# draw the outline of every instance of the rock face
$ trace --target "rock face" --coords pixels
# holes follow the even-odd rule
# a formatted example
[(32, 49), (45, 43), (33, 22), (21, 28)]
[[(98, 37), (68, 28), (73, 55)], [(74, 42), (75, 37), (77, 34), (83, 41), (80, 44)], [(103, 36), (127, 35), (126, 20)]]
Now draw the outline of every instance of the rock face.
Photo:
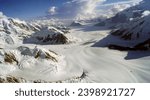
[(150, 50), (150, 39), (149, 39), (145, 41), (140, 43), (133, 47), (136, 48), (138, 50)]
[(112, 44), (110, 44), (109, 43), (108, 48), (111, 49), (122, 51), (135, 50), (133, 48), (121, 46)]
[(10, 63), (11, 64), (15, 62), (18, 66), (18, 61), (13, 53), (5, 53), (4, 56), (4, 60), (6, 63)]
[(109, 49), (113, 49), (121, 51), (145, 51), (150, 50), (150, 39), (147, 40), (132, 47), (129, 47), (121, 46), (113, 44), (109, 44), (108, 47)]

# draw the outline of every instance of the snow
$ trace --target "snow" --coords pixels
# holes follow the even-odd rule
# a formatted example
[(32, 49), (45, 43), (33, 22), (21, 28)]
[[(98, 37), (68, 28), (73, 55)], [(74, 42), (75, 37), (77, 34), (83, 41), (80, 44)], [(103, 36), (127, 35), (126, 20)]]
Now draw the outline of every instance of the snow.
[[(150, 15), (146, 15), (141, 18), (136, 20), (132, 20), (131, 22), (126, 24), (122, 24), (121, 28), (116, 29), (118, 30), (122, 33), (119, 35), (117, 35), (121, 38), (124, 37), (126, 35), (131, 34), (131, 36), (125, 40), (129, 40), (136, 41), (137, 44), (139, 40), (140, 41), (143, 41), (149, 39), (150, 35), (149, 32), (150, 34), (150, 27), (149, 29), (150, 21)], [(148, 13), (147, 11), (144, 13)], [(115, 31), (114, 32), (115, 34)]]
[(120, 12), (119, 12), (114, 16), (106, 20), (106, 23), (111, 27), (115, 27), (115, 28), (119, 26), (120, 26), (120, 24), (126, 23), (130, 23), (130, 21), (136, 20), (141, 18), (145, 16), (148, 16), (149, 15), (150, 5), (149, 7), (150, 3), (149, 0), (143, 0), (141, 1), (136, 4), (131, 6), (132, 7), (127, 8)]
[[(75, 45), (69, 45), (60, 46), (62, 45), (57, 46), (57, 50), (55, 46), (51, 46), (49, 47), (61, 54), (65, 55), (66, 64), (67, 67), (65, 71), (70, 77), (76, 76), (80, 76), (83, 71), (86, 72), (87, 76), (86, 76), (84, 81), (82, 82), (149, 82), (150, 80), (148, 70), (144, 69), (149, 69), (149, 65), (150, 63), (147, 61), (149, 57), (147, 58), (136, 59), (130, 60), (126, 60), (124, 59), (127, 54), (127, 52), (122, 52), (114, 50), (110, 50), (106, 48), (96, 47), (92, 47), (95, 43), (107, 36), (109, 30), (106, 30), (102, 28), (100, 30), (99, 27), (91, 27), (83, 26), (85, 27), (81, 27), (73, 29), (71, 33), (77, 37), (83, 37), (80, 42)], [(89, 29), (90, 28), (94, 28), (94, 30), (92, 31), (85, 31)]]
[[(50, 49), (53, 51), (57, 52), (59, 55), (63, 55), (63, 57), (56, 57), (60, 59), (61, 60), (57, 63), (51, 62), (47, 60), (41, 59), (36, 60), (32, 57), (28, 56), (23, 56), (19, 54), (21, 57), (20, 63), (20, 67), (19, 68), (14, 65), (8, 66), (12, 68), (10, 70), (6, 65), (1, 68), (3, 68), (0, 73), (6, 75), (6, 74), (18, 77), (22, 77), (28, 81), (33, 80), (39, 80), (39, 79), (52, 82), (58, 81), (67, 82), (149, 82), (150, 80), (149, 75), (149, 61), (147, 61), (150, 57), (140, 58), (141, 59), (125, 60), (124, 58), (127, 54), (127, 52), (122, 52), (114, 50), (110, 50), (106, 48), (96, 47), (92, 47), (95, 43), (107, 36), (107, 34), (111, 31), (109, 30), (97, 27), (89, 26), (84, 26), (82, 27), (77, 27), (72, 29), (71, 32), (72, 35), (82, 39), (76, 43), (63, 45), (39, 45), (36, 47), (42, 48), (44, 48), (40, 50), (44, 51)], [(82, 79), (75, 78), (81, 76), (84, 71), (87, 75)], [(34, 45), (25, 44), (30, 48), (34, 46)], [(88, 31), (89, 28), (93, 29), (93, 31)], [(32, 50), (38, 50), (36, 48)], [(80, 38), (83, 37), (85, 38)]]
[[(150, 58), (149, 51), (125, 51), (111, 50), (105, 47), (108, 43), (118, 43), (122, 45), (127, 44), (134, 44), (138, 41), (126, 41), (116, 37), (109, 34), (111, 30), (104, 26), (98, 27), (91, 24), (86, 24), (82, 26), (71, 27), (68, 34), (63, 31), (69, 31), (64, 27), (56, 27), (49, 22), (47, 23), (43, 21), (44, 25), (40, 25), (35, 22), (31, 24), (22, 22), (22, 21), (15, 20), (19, 25), (22, 24), (32, 29), (34, 27), (39, 30), (33, 31), (35, 30), (28, 31), (29, 35), (28, 37), (32, 37), (33, 33), (39, 36), (45, 36), (48, 34), (61, 34), (65, 36), (70, 40), (75, 40), (74, 42), (66, 44), (59, 44), (55, 45), (47, 44), (41, 44), (33, 43), (34, 39), (30, 43), (26, 43), (17, 36), (14, 31), (10, 31), (10, 34), (4, 31), (0, 31), (0, 36), (1, 34), (0, 40), (1, 44), (0, 45), (0, 76), (4, 77), (8, 76), (12, 76), (22, 78), (28, 82), (32, 82), (35, 80), (39, 80), (49, 82), (90, 82), (88, 83), (95, 82), (100, 82), (98, 83), (104, 82), (108, 83), (112, 82), (116, 83), (121, 82), (128, 83), (143, 82), (150, 82), (150, 70), (149, 66), (150, 64), (149, 60)], [(140, 29), (144, 27), (143, 32), (145, 32), (141, 34), (145, 34), (148, 29), (149, 24), (149, 15), (142, 18), (142, 19), (137, 22), (133, 23), (130, 27), (133, 28), (132, 25), (134, 26), (144, 20), (145, 22), (143, 26), (137, 27), (131, 32), (135, 31), (135, 33)], [(10, 30), (16, 29), (25, 30), (14, 25), (13, 29), (9, 26)], [(10, 24), (6, 17), (6, 26)], [(7, 43), (3, 42), (8, 39)], [(125, 26), (127, 29), (128, 24)]]
[(142, 17), (144, 17), (150, 15), (150, 11), (148, 10), (147, 10), (142, 13)]

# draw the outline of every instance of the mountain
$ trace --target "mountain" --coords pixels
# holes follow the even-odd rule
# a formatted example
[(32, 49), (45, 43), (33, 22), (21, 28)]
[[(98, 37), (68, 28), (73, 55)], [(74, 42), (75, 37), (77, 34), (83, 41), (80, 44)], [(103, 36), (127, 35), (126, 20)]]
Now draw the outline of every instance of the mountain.
[(21, 21), (18, 19), (11, 18), (7, 17), (6, 16), (1, 14), (0, 19), (0, 37), (1, 43), (13, 44), (18, 42), (19, 38), (22, 39), (24, 38), (22, 37), (25, 37), (29, 35), (31, 35), (31, 33), (32, 33), (39, 30), (37, 27), (27, 23), (25, 21)]
[(137, 20), (132, 21), (127, 24), (124, 24), (120, 27), (122, 28), (116, 29), (117, 30), (111, 32), (112, 35), (119, 36), (123, 39), (126, 40), (131, 40), (142, 39), (146, 39), (150, 37), (150, 27), (149, 29), (150, 23), (150, 15), (146, 16), (144, 16), (141, 18)]
[(57, 29), (57, 28), (50, 26), (49, 27), (45, 27), (40, 30), (40, 31), (33, 33), (32, 34), (32, 35), (24, 40), (25, 43), (29, 43), (44, 44), (64, 44), (69, 42), (69, 41), (64, 32), (60, 30)]
[[(23, 43), (40, 43), (45, 44), (43, 43), (50, 44), (63, 44), (68, 43), (73, 40), (69, 40), (71, 37), (72, 39), (71, 35), (67, 34), (69, 33), (69, 28), (68, 28), (64, 26), (60, 23), (56, 23), (54, 24), (53, 22), (46, 20), (40, 20), (32, 22), (28, 22), (22, 21), (21, 20), (7, 17), (6, 16), (1, 14), (0, 19), (0, 34), (1, 34), (0, 38), (1, 43), (11, 44), (18, 43), (22, 43), (23, 40)], [(33, 41), (30, 41), (31, 40)]]
[(150, 9), (150, 5), (149, 7), (150, 1), (148, 0), (144, 0), (140, 2), (136, 5), (126, 9), (121, 12), (118, 13), (113, 17), (108, 20), (112, 23), (116, 23), (114, 24), (119, 23), (127, 23), (131, 21), (132, 20), (140, 18), (144, 15), (142, 14), (146, 12), (144, 11), (149, 11)]
[[(115, 49), (123, 51), (129, 50), (133, 51), (138, 50), (149, 50), (150, 48), (150, 27), (149, 29), (150, 23), (150, 7), (147, 5), (150, 4), (150, 1), (146, 0), (142, 1), (144, 2), (139, 3), (139, 5), (134, 6), (124, 11), (119, 13), (114, 17), (112, 19), (113, 22), (117, 27), (110, 32), (110, 35), (109, 35), (104, 39), (103, 38), (103, 42), (104, 44), (104, 40), (106, 41), (104, 45), (109, 47), (111, 49)], [(116, 16), (120, 15), (119, 16), (119, 17)], [(115, 17), (116, 21), (114, 19)]]
[[(137, 20), (132, 21), (129, 23), (122, 26), (123, 27), (111, 32), (111, 35), (119, 37), (121, 39), (128, 41), (129, 41), (133, 44), (128, 45), (130, 44), (125, 45), (130, 47), (132, 47), (128, 49), (131, 50), (148, 50), (150, 47), (150, 27), (149, 29), (150, 23), (150, 15), (145, 14), (148, 16), (143, 16), (143, 17)], [(134, 43), (131, 42), (135, 41), (134, 42)], [(112, 49), (112, 44), (111, 47)]]
[[(66, 65), (65, 66), (64, 56), (56, 53), (48, 48), (50, 44), (65, 44), (74, 41), (74, 36), (73, 38), (70, 34), (70, 29), (63, 25), (59, 23), (51, 23), (51, 21), (46, 21), (42, 20), (34, 21), (26, 22), (28, 21), (22, 21), (18, 19), (12, 18), (10, 18), (0, 13), (0, 82), (30, 82), (36, 80), (37, 83), (40, 78), (42, 80), (53, 79), (53, 76), (57, 75), (59, 71), (63, 69)], [(45, 44), (49, 45), (47, 46), (45, 48)], [(42, 43), (44, 46), (41, 46)]]

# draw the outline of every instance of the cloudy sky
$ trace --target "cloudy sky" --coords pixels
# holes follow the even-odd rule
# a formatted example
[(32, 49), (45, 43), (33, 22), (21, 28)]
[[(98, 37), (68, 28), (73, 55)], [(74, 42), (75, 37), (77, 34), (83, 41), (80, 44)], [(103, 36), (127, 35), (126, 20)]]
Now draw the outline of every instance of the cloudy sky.
[[(33, 18), (39, 16), (45, 16), (47, 15), (52, 17), (65, 18), (83, 18), (88, 16), (89, 17), (93, 17), (98, 16), (98, 14), (107, 12), (111, 14), (112, 13), (111, 11), (117, 11), (116, 12), (132, 5), (132, 4), (142, 0), (0, 0), (0, 12), (2, 12), (6, 15), (10, 17), (13, 17), (23, 19), (28, 19)], [(115, 6), (111, 6), (115, 4)], [(116, 4), (117, 2), (117, 6)], [(110, 12), (110, 8), (111, 10)]]

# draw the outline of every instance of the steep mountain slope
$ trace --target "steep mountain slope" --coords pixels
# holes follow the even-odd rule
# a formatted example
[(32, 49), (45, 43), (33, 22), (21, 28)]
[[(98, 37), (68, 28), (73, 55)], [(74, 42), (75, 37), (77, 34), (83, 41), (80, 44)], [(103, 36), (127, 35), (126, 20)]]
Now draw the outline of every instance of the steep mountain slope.
[(131, 42), (133, 44), (128, 45), (130, 44), (125, 44), (127, 45), (124, 45), (128, 47), (121, 47), (120, 45), (120, 47), (113, 45), (114, 46), (110, 45), (108, 46), (111, 48), (115, 48), (127, 50), (148, 50), (150, 47), (150, 27), (149, 29), (150, 23), (150, 15), (143, 17), (140, 19), (136, 21), (132, 21), (128, 24), (122, 26), (122, 28), (116, 30), (111, 33), (113, 35), (119, 37), (119, 38), (127, 41), (127, 40)]
[(149, 8), (150, 1), (148, 0), (143, 0), (143, 1), (139, 3), (139, 4), (125, 10), (119, 13), (115, 16), (112, 18), (108, 20), (112, 22), (109, 24), (115, 26), (113, 30), (109, 33), (111, 34), (109, 35), (103, 39), (98, 43), (95, 45), (107, 46), (111, 49), (115, 49), (123, 51), (132, 50), (130, 51), (141, 50), (148, 50), (150, 47), (149, 43), (150, 35), (150, 27), (149, 29), (150, 23), (150, 6)]
[(143, 17), (137, 20), (131, 21), (131, 22), (127, 24), (123, 24), (121, 28), (117, 29), (111, 33), (112, 35), (119, 36), (123, 39), (125, 40), (129, 40), (144, 39), (148, 39), (150, 36), (150, 27), (149, 29), (150, 23), (150, 15)]
[(150, 5), (149, 7), (150, 1), (148, 0), (144, 0), (142, 1), (138, 4), (134, 6), (124, 10), (125, 11), (120, 12), (113, 17), (109, 19), (110, 22), (115, 24), (118, 23), (118, 24), (121, 23), (127, 23), (131, 21), (132, 20), (141, 18), (145, 12), (150, 10)]

